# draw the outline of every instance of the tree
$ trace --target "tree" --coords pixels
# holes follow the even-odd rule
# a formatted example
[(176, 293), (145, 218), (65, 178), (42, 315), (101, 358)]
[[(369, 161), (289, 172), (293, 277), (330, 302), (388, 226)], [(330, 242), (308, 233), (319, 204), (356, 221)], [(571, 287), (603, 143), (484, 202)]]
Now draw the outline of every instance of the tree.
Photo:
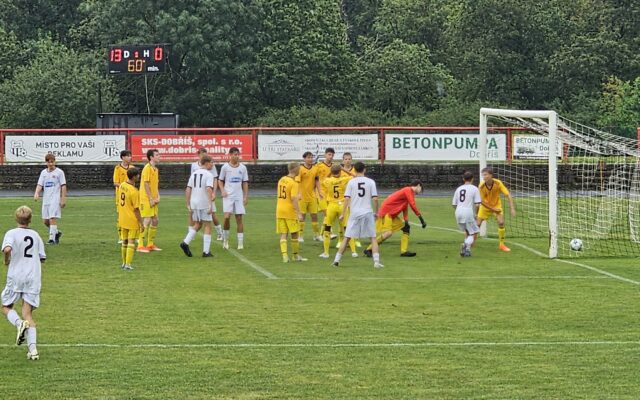
[(598, 124), (604, 126), (624, 134), (628, 136), (635, 137), (636, 130), (640, 125), (640, 76), (632, 81), (623, 81), (613, 76), (603, 87), (602, 97), (599, 102)]
[(37, 56), (28, 64), (17, 68), (12, 78), (0, 83), (0, 96), (3, 100), (0, 104), (0, 126), (22, 128), (32, 127), (37, 128), (86, 127), (95, 126), (97, 98), (97, 85), (102, 84), (103, 103), (111, 109), (117, 108), (117, 100), (110, 82), (104, 80), (95, 64), (92, 63), (90, 58), (53, 42), (48, 38), (30, 44), (35, 50)]
[(454, 79), (442, 65), (434, 65), (430, 60), (430, 52), (424, 45), (408, 44), (397, 39), (381, 49), (372, 44), (366, 45), (362, 68), (363, 73), (362, 82), (362, 99), (364, 106), (383, 112), (387, 112), (395, 116), (401, 116), (410, 107), (417, 107), (425, 111), (431, 111), (437, 108), (441, 100), (451, 88)]

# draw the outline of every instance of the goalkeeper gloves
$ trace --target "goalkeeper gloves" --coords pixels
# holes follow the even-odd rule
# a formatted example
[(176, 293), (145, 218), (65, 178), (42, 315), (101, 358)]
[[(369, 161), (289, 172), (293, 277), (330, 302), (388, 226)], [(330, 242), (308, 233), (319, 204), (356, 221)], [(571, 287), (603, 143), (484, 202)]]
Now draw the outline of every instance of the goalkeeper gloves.
[(419, 216), (420, 221), (422, 225), (422, 227), (423, 229), (427, 227), (427, 224), (422, 216)]

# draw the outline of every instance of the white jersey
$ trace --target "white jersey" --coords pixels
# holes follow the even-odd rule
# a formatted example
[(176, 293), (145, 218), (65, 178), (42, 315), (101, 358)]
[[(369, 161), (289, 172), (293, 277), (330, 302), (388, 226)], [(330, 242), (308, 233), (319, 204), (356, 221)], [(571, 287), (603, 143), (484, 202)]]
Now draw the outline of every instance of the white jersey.
[(475, 205), (480, 204), (481, 200), (479, 189), (475, 185), (469, 184), (464, 184), (457, 188), (452, 200), (452, 205), (457, 207), (455, 212), (458, 223), (465, 223), (475, 218)]
[(229, 163), (225, 163), (220, 170), (219, 180), (224, 181), (224, 190), (228, 193), (228, 198), (237, 200), (243, 198), (243, 192), (242, 187), (243, 183), (249, 181), (248, 172), (246, 166), (241, 163), (237, 167), (232, 167)]
[[(202, 167), (199, 162), (195, 162), (191, 164), (191, 174), (195, 173), (194, 172)], [(212, 177), (216, 178), (218, 177), (218, 173), (215, 165), (212, 165), (212, 169), (208, 171), (214, 176)]]
[(6, 247), (11, 247), (11, 258), (8, 270), (6, 288), (12, 291), (33, 294), (39, 294), (41, 286), (41, 261), (46, 258), (43, 241), (36, 231), (28, 228), (16, 228), (9, 231), (5, 234), (2, 246), (3, 251)]
[(41, 173), (37, 184), (43, 187), (43, 192), (42, 197), (43, 205), (55, 205), (60, 203), (61, 187), (66, 184), (66, 180), (64, 172), (60, 168), (55, 168), (52, 172), (45, 168)]
[(213, 188), (214, 182), (214, 178), (210, 171), (203, 168), (199, 168), (191, 174), (187, 186), (192, 189), (191, 193), (190, 204), (191, 209), (196, 210), (208, 210), (211, 208), (211, 204), (207, 188)]
[(366, 177), (355, 177), (348, 182), (344, 196), (350, 198), (350, 218), (356, 218), (374, 212), (372, 206), (372, 199), (378, 196), (375, 182), (371, 179)]

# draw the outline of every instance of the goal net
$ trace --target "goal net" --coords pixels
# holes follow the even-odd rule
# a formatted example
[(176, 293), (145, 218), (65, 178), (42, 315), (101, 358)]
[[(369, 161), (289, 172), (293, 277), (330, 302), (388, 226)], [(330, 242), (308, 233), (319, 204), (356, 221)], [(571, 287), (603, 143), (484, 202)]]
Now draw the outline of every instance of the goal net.
[[(520, 243), (539, 249), (548, 249), (549, 257), (627, 257), (640, 255), (640, 166), (637, 140), (615, 135), (568, 120), (551, 111), (535, 111), (482, 109), (480, 113), (480, 167), (491, 166), (497, 178), (503, 180), (514, 196), (516, 216), (511, 218), (509, 210), (505, 210), (508, 238), (528, 239)], [(491, 161), (488, 165), (486, 155), (487, 131), (492, 125), (515, 126), (540, 140), (530, 139), (539, 148), (512, 147), (513, 158), (503, 162)], [(577, 250), (570, 245), (573, 238), (582, 241), (582, 248)], [(495, 231), (495, 225), (490, 225), (489, 232)]]

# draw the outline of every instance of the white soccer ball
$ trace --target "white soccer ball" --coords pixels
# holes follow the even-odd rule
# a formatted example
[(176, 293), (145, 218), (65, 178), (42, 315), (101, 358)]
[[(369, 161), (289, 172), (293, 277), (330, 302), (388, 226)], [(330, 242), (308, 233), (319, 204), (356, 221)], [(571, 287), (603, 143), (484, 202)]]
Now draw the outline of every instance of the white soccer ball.
[(575, 238), (571, 240), (570, 245), (571, 249), (575, 251), (581, 251), (583, 246), (583, 243), (581, 239)]

